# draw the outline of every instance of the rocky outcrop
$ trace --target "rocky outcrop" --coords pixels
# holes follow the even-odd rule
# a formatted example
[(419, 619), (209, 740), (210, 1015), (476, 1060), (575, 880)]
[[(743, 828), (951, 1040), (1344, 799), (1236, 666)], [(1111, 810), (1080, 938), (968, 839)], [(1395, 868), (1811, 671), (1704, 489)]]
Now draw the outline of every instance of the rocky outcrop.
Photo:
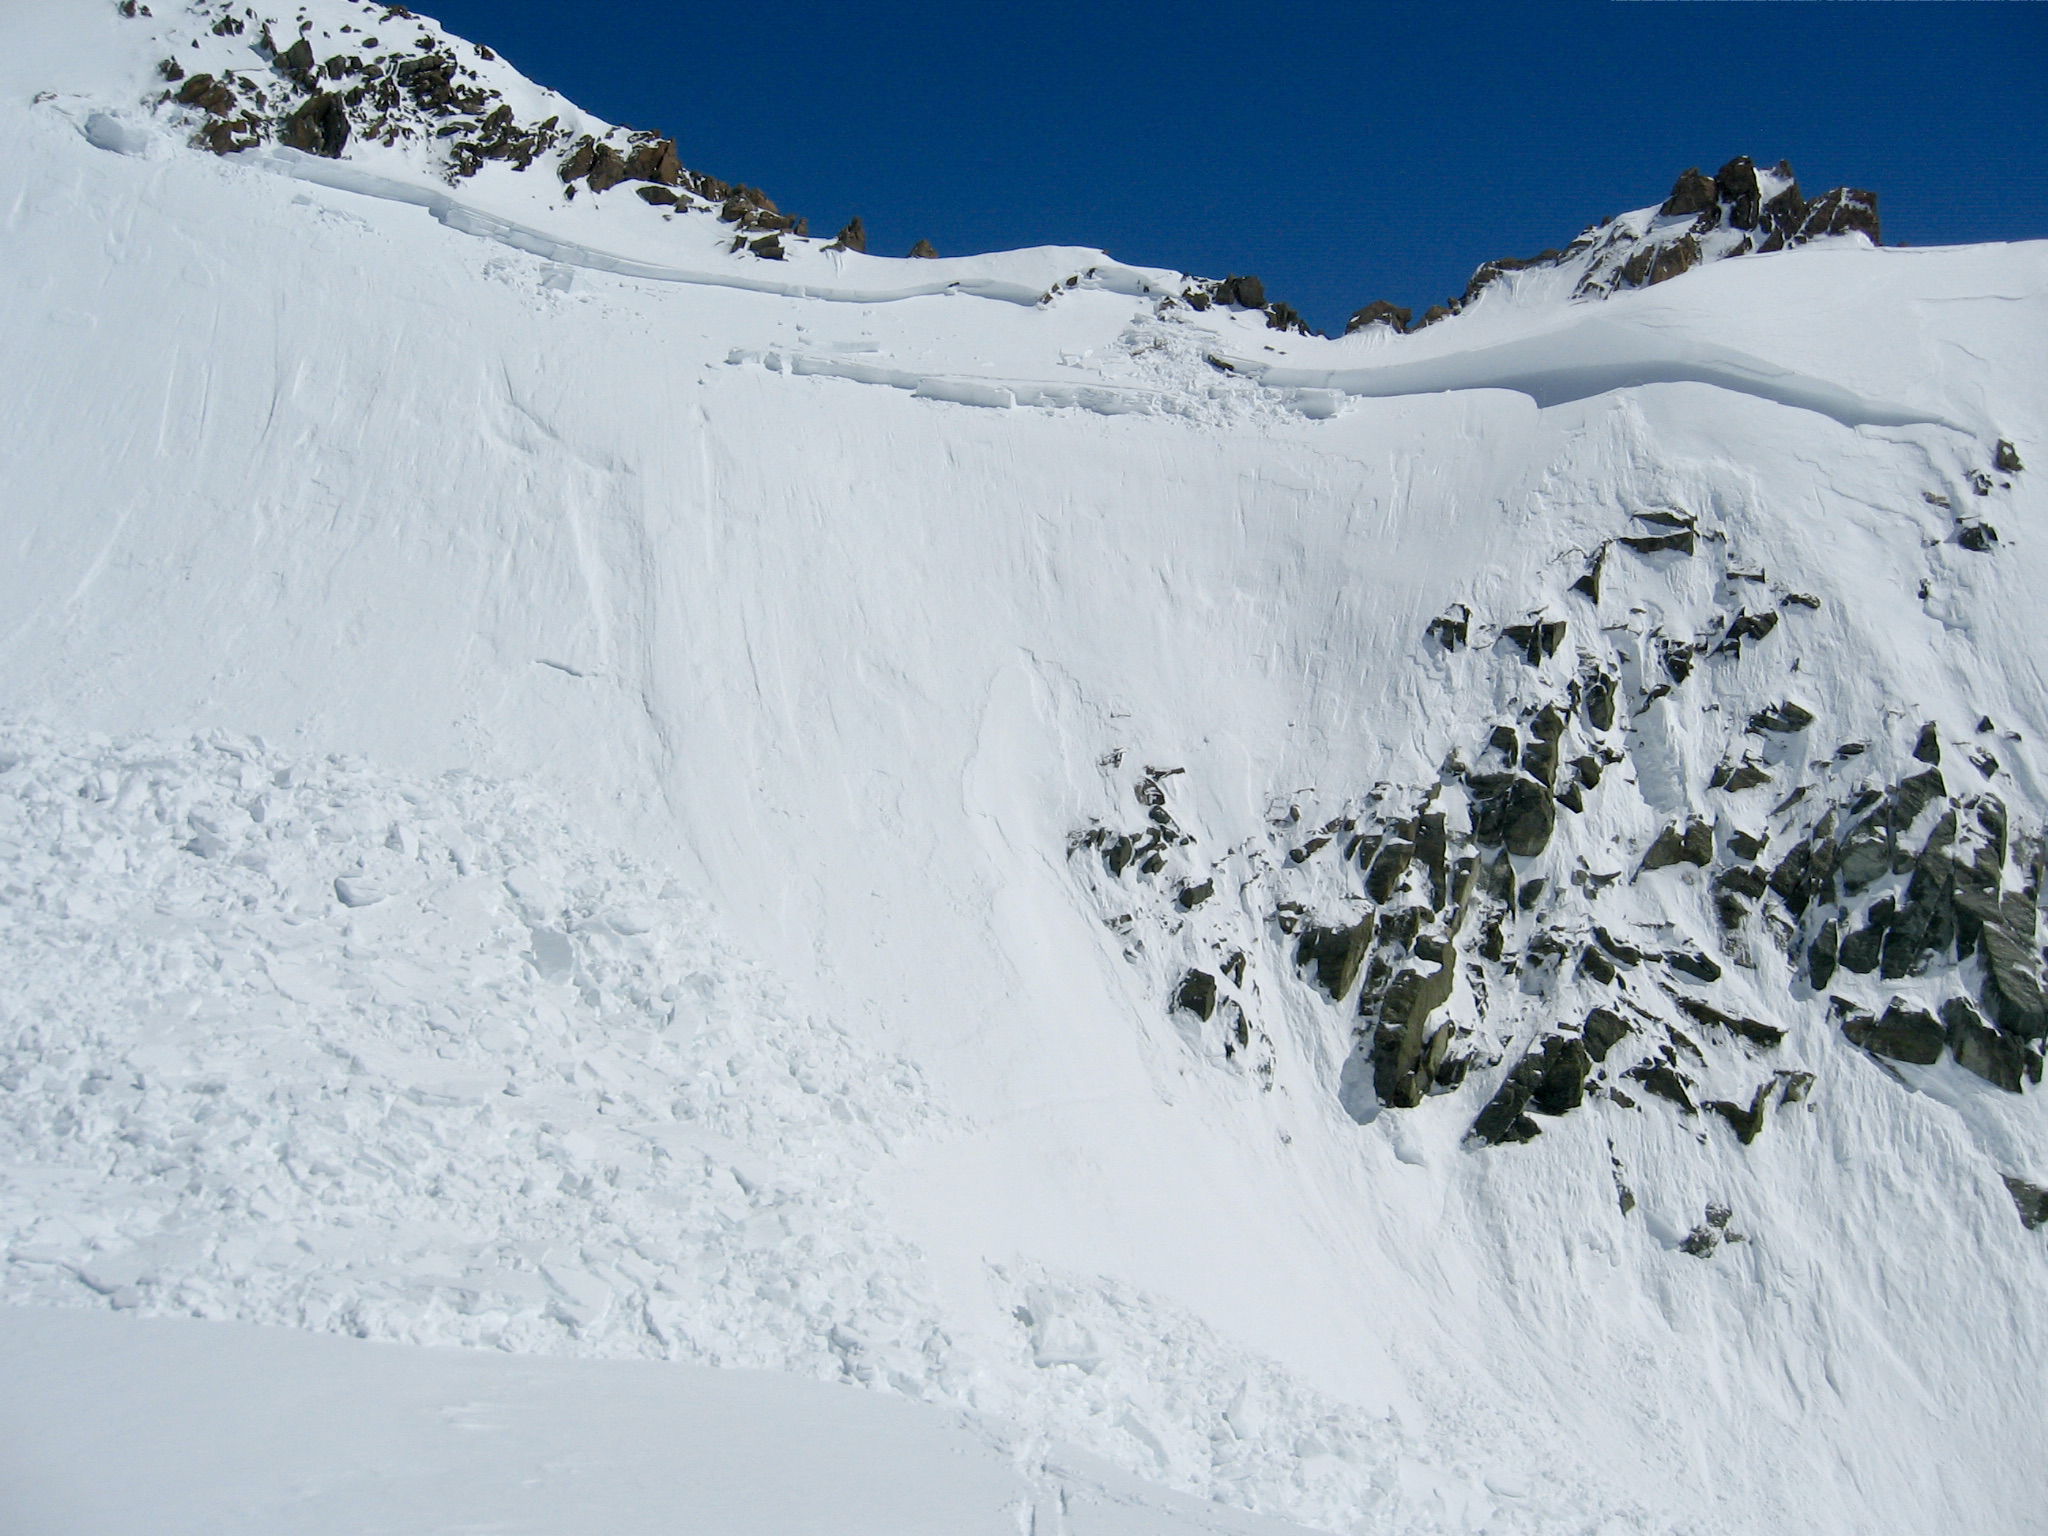
[(288, 116), (280, 126), (279, 140), (287, 146), (327, 158), (339, 158), (348, 144), (350, 133), (350, 123), (341, 97), (333, 93), (321, 93), (312, 97)]
[(1378, 326), (1387, 327), (1399, 332), (1406, 332), (1412, 324), (1413, 310), (1382, 300), (1368, 304), (1351, 315), (1345, 327), (1345, 334), (1350, 335)]
[[(1875, 195), (1863, 189), (1835, 188), (1809, 203), (1802, 195), (1790, 164), (1783, 162), (1763, 171), (1748, 156), (1738, 156), (1710, 176), (1693, 167), (1680, 174), (1662, 205), (1617, 216), (1589, 228), (1567, 246), (1523, 258), (1499, 258), (1480, 265), (1461, 295), (1424, 313), (1422, 326), (1463, 311), (1499, 280), (1536, 269), (1556, 269), (1572, 274), (1572, 297), (1595, 298), (1668, 281), (1706, 263), (1748, 254), (1773, 252), (1836, 236), (1858, 235), (1880, 244), (1881, 232)], [(1358, 312), (1351, 329), (1378, 322), (1372, 311), (1392, 309), (1382, 303)]]

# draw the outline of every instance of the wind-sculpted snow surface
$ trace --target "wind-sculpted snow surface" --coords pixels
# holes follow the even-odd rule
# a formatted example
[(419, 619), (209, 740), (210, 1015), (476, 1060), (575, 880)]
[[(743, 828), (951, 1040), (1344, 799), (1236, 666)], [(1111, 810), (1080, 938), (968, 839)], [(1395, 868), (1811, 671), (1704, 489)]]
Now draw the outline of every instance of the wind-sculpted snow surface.
[(0, 25), (0, 155), (29, 172), (0, 229), (15, 302), (0, 339), (5, 510), (0, 1030), (0, 1299), (555, 1354), (759, 1366), (887, 1390), (1006, 1420), (1032, 1466), (1063, 1441), (1179, 1491), (1341, 1532), (2029, 1530), (2041, 1522), (2031, 1467), (2048, 1435), (2048, 1124), (2041, 1115), (2043, 882), (2048, 246), (1885, 251), (1851, 232), (1578, 301), (1563, 266), (1507, 274), (1420, 334), (1300, 335), (1249, 286), (1139, 273), (1077, 250), (894, 261), (810, 238), (757, 194), (681, 168), (689, 146), (603, 124), (420, 18), (328, 0), (297, 13), (22, 0)]

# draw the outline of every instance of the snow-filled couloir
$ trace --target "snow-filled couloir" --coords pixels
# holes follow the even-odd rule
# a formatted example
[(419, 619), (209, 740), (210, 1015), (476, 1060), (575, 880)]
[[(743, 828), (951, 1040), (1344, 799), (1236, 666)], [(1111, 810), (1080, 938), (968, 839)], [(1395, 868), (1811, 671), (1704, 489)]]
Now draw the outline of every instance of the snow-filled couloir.
[[(1437, 324), (1309, 336), (1247, 279), (1204, 280), (1069, 248), (895, 259), (810, 235), (759, 192), (688, 169), (689, 144), (604, 124), (403, 8), (23, 0), (0, 26), (0, 150), (17, 172), (7, 211), (5, 681), (0, 742), (0, 1292), (13, 1307), (87, 1307), (551, 1355), (763, 1368), (849, 1382), (979, 1416), (1030, 1477), (1011, 1528), (1058, 1529), (1060, 1445), (1178, 1494), (1330, 1531), (2022, 1531), (2037, 1523), (2048, 1340), (2048, 1133), (2042, 1097), (2043, 550), (2048, 244), (1886, 250), (1851, 193), (1812, 204), (1746, 161), (1475, 292)], [(1130, 1530), (1204, 1529), (1170, 1500)]]

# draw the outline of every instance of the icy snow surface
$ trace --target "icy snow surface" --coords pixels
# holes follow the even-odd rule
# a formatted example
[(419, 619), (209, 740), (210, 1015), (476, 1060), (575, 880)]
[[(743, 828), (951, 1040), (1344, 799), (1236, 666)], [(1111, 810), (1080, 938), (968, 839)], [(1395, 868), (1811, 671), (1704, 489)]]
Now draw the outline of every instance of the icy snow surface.
[[(1693, 636), (1736, 580), (1818, 601), (1633, 724), (1631, 758), (1573, 846), (1619, 871), (1667, 818), (1742, 813), (1706, 782), (1748, 712), (1795, 696), (1820, 722), (1771, 766), (1843, 788), (1896, 779), (1921, 721), (1938, 722), (1950, 773), (2042, 821), (2048, 698), (2039, 625), (2048, 429), (2048, 245), (1895, 252), (1848, 240), (1723, 263), (1589, 308), (1507, 281), (1419, 336), (1295, 337), (1250, 313), (1160, 305), (1186, 280), (1063, 249), (913, 263), (793, 246), (782, 265), (725, 250), (725, 226), (497, 164), (451, 188), (415, 146), (366, 145), (343, 162), (189, 149), (195, 115), (150, 104), (166, 48), (212, 67), (238, 47), (168, 0), (146, 21), (89, 0), (21, 0), (0, 23), (4, 407), (0, 734), (0, 1296), (16, 1307), (115, 1308), (107, 1328), (198, 1318), (537, 1355), (654, 1358), (694, 1373), (615, 1390), (717, 1404), (701, 1365), (760, 1367), (917, 1397), (1205, 1500), (1340, 1532), (2036, 1530), (2048, 1419), (2048, 1234), (2022, 1228), (2002, 1176), (2048, 1184), (2039, 1088), (2003, 1095), (1955, 1064), (1889, 1067), (1852, 1048), (1767, 950), (1715, 993), (1789, 1029), (1782, 1060), (1817, 1083), (1748, 1147), (1717, 1121), (1600, 1100), (1517, 1147), (1460, 1140), (1507, 1064), (1413, 1110), (1353, 1116), (1340, 1100), (1349, 1026), (1267, 933), (1274, 826), (1335, 816), (1380, 786), (1433, 785), (1537, 673), (1427, 641), (1428, 621), (1465, 603), (1481, 631), (1568, 614), (1572, 645), (1639, 677), (1656, 631)], [(1237, 881), (1195, 917), (1095, 880), (1068, 847), (1090, 822), (1133, 821), (1132, 775), (1168, 765), (1184, 851)], [(1263, 947), (1245, 991), (1268, 1046), (1255, 1071), (1170, 1009), (1184, 946), (1213, 935)], [(1703, 556), (1614, 556), (1597, 606), (1569, 593), (1591, 550), (1661, 507), (1699, 519)], [(1599, 898), (1641, 926), (1699, 936), (1706, 895), (1682, 869)], [(97, 1358), (116, 1346), (81, 1322), (18, 1348)], [(495, 62), (490, 75), (527, 116), (575, 112)], [(1742, 1237), (1704, 1259), (1680, 1246), (1712, 1205)], [(1532, 990), (1496, 1005), (1535, 1029), (1569, 999)], [(313, 24), (397, 27), (376, 10), (321, 0)], [(318, 1374), (300, 1341), (227, 1347)], [(1992, 554), (1957, 545), (1959, 513), (1997, 526)], [(1988, 476), (1998, 438), (2035, 469)]]

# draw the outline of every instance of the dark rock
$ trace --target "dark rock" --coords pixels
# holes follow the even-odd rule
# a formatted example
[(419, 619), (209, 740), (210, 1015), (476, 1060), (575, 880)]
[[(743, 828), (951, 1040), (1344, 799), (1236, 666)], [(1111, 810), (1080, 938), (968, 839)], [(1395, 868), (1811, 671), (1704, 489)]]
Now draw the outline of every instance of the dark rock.
[(653, 183), (672, 188), (681, 185), (683, 169), (677, 157), (674, 141), (665, 137), (636, 145), (625, 159), (624, 179)]
[(867, 249), (867, 239), (863, 221), (856, 215), (841, 229), (826, 249), (841, 249), (864, 254)]
[(1198, 884), (1191, 884), (1183, 886), (1176, 899), (1179, 907), (1183, 910), (1191, 910), (1214, 896), (1215, 886), (1213, 877)]
[(1779, 1079), (1775, 1078), (1756, 1089), (1748, 1108), (1723, 1100), (1706, 1101), (1702, 1107), (1718, 1114), (1730, 1124), (1742, 1145), (1749, 1145), (1755, 1141), (1764, 1127), (1767, 1109), (1771, 1096), (1779, 1086)]
[(1544, 851), (1555, 828), (1556, 808), (1550, 791), (1539, 781), (1517, 774), (1509, 782), (1504, 793), (1475, 805), (1473, 836), (1483, 846), (1505, 846), (1508, 852), (1519, 857), (1532, 857)]
[(194, 74), (185, 81), (174, 98), (180, 104), (199, 107), (212, 116), (225, 116), (234, 110), (236, 103), (235, 94), (228, 84), (207, 73)]
[(1602, 577), (1607, 549), (1603, 544), (1592, 556), (1585, 571), (1571, 584), (1571, 590), (1581, 593), (1597, 604), (1600, 599)]
[(1809, 206), (1796, 233), (1796, 241), (1803, 242), (1838, 234), (1863, 233), (1874, 244), (1882, 244), (1876, 194), (1863, 189), (1837, 188), (1825, 194)]
[(1431, 621), (1425, 631), (1448, 651), (1454, 651), (1466, 645), (1469, 639), (1470, 610), (1462, 604), (1454, 606), (1444, 614)]
[(1838, 964), (1840, 940), (1840, 925), (1837, 920), (1831, 919), (1824, 923), (1814, 938), (1808, 954), (1808, 977), (1810, 985), (1817, 990), (1824, 989), (1832, 979)]
[(2028, 1230), (2037, 1230), (2048, 1225), (2048, 1190), (2011, 1175), (2002, 1175), (2003, 1182), (2018, 1208), (2023, 1226)]
[(1886, 897), (1873, 904), (1866, 915), (1865, 925), (1847, 936), (1841, 943), (1838, 956), (1840, 965), (1855, 974), (1867, 975), (1878, 969), (1885, 934), (1895, 913), (1895, 904), (1892, 898)]
[(339, 158), (347, 145), (350, 133), (350, 124), (343, 99), (336, 93), (322, 93), (312, 97), (286, 118), (280, 128), (279, 140), (289, 147), (327, 158)]
[(2029, 1064), (2029, 1055), (2020, 1041), (1991, 1029), (1966, 999), (1954, 998), (1942, 1004), (1941, 1018), (1947, 1032), (1949, 1046), (1960, 1064), (1984, 1080), (2008, 1092), (2022, 1093)]
[(926, 239), (919, 239), (910, 249), (907, 255), (908, 259), (937, 259), (939, 254), (936, 248)]
[(566, 183), (576, 181), (587, 176), (596, 164), (596, 145), (594, 140), (586, 137), (578, 142), (559, 168), (560, 179)]
[(1785, 1030), (1742, 1016), (1730, 1014), (1699, 999), (1682, 994), (1674, 994), (1673, 1000), (1680, 1010), (1697, 1023), (1721, 1028), (1761, 1047), (1774, 1048), (1782, 1044), (1785, 1037)]
[(1345, 335), (1357, 333), (1376, 325), (1388, 326), (1398, 332), (1407, 332), (1412, 322), (1412, 310), (1382, 300), (1373, 302), (1355, 312), (1348, 320), (1345, 329)]
[(1714, 960), (1694, 950), (1677, 949), (1666, 952), (1663, 957), (1666, 964), (1672, 968), (1703, 982), (1710, 983), (1719, 979), (1723, 970)]
[(1728, 221), (1733, 228), (1751, 230), (1758, 228), (1762, 210), (1761, 190), (1753, 161), (1748, 156), (1738, 156), (1719, 169), (1714, 179), (1718, 202), (1726, 207)]
[(771, 234), (746, 242), (747, 249), (756, 256), (764, 259), (779, 260), (785, 259), (785, 253), (779, 234)]
[(1693, 529), (1685, 528), (1662, 534), (1622, 536), (1619, 543), (1640, 554), (1651, 554), (1674, 551), (1690, 557), (1696, 551), (1696, 535)]
[(1906, 778), (1891, 790), (1886, 816), (1889, 826), (1897, 833), (1906, 832), (1928, 806), (1946, 797), (1947, 789), (1944, 779), (1938, 768), (1929, 768), (1923, 772)]
[(1669, 280), (1698, 265), (1702, 253), (1697, 240), (1690, 234), (1656, 249), (1643, 286), (1653, 285)]
[(1341, 927), (1309, 926), (1302, 931), (1296, 950), (1296, 962), (1301, 968), (1313, 970), (1318, 985), (1335, 1001), (1342, 1001), (1356, 981), (1374, 936), (1375, 916), (1369, 912), (1357, 924)]
[(1582, 950), (1578, 968), (1580, 973), (1604, 985), (1613, 983), (1619, 974), (1611, 959), (1593, 945), (1588, 945)]
[(1695, 167), (1687, 170), (1678, 177), (1670, 195), (1658, 211), (1665, 216), (1683, 216), (1700, 214), (1717, 203), (1717, 192), (1714, 180), (1704, 175)]
[(1720, 654), (1740, 654), (1742, 641), (1759, 641), (1769, 635), (1779, 623), (1779, 615), (1773, 612), (1758, 614), (1743, 611), (1731, 622), (1722, 642), (1717, 649)]
[(1933, 1016), (1908, 1006), (1902, 1000), (1894, 999), (1881, 1018), (1872, 1021), (1868, 1015), (1851, 1016), (1842, 1023), (1843, 1034), (1861, 1048), (1888, 1059), (1931, 1066), (1940, 1060), (1946, 1041), (1946, 1032)]
[(1991, 553), (1998, 543), (1998, 535), (1994, 527), (1984, 523), (1975, 521), (1964, 524), (1958, 531), (1957, 542), (1964, 548), (1973, 552)]
[(1646, 1090), (1677, 1105), (1686, 1113), (1691, 1114), (1698, 1112), (1688, 1093), (1690, 1084), (1670, 1066), (1662, 1063), (1646, 1062), (1628, 1070), (1623, 1076), (1641, 1083)]
[(600, 193), (608, 190), (627, 179), (626, 160), (614, 147), (607, 143), (599, 142), (594, 146), (592, 162), (587, 173), (586, 182), (591, 191)]
[(1501, 635), (1522, 650), (1525, 658), (1532, 666), (1555, 655), (1567, 632), (1567, 621), (1555, 620), (1505, 626)]
[[(1760, 856), (1768, 841), (1767, 836), (1736, 830), (1730, 834), (1729, 841), (1730, 850), (1738, 858), (1754, 860)], [(1761, 891), (1753, 894), (1761, 895)]]
[(1716, 875), (1714, 884), (1753, 901), (1761, 898), (1769, 888), (1768, 880), (1759, 869), (1749, 866), (1733, 866)]
[(1174, 1005), (1176, 1009), (1187, 1011), (1206, 1021), (1213, 1017), (1217, 1001), (1217, 982), (1213, 975), (1199, 969), (1190, 969), (1184, 976), (1175, 994)]
[(1525, 1114), (1526, 1109), (1557, 1117), (1581, 1106), (1592, 1062), (1583, 1041), (1567, 1035), (1548, 1037), (1539, 1049), (1524, 1056), (1480, 1113), (1468, 1134), (1473, 1141), (1490, 1145), (1531, 1140), (1540, 1130)]
[(310, 89), (314, 82), (315, 59), (310, 40), (302, 36), (289, 47), (276, 55), (275, 64), (291, 78), (305, 88)]
[(1614, 681), (1603, 674), (1590, 680), (1585, 690), (1583, 705), (1588, 723), (1595, 729), (1603, 732), (1612, 729), (1616, 721)]
[(1645, 871), (1652, 871), (1684, 862), (1703, 867), (1712, 861), (1714, 850), (1713, 827), (1705, 821), (1695, 819), (1682, 829), (1676, 825), (1668, 826), (1659, 833), (1645, 853), (1641, 868)]
[(2002, 473), (2016, 474), (2022, 472), (2024, 468), (2013, 443), (2002, 439), (1997, 441), (1994, 458), (1994, 467)]
[(1617, 938), (1603, 926), (1595, 926), (1594, 931), (1595, 938), (1604, 951), (1623, 964), (1632, 967), (1640, 965), (1646, 957), (1645, 952)]
[(1583, 1036), (1589, 1054), (1595, 1062), (1604, 1062), (1611, 1050), (1632, 1032), (1632, 1027), (1622, 1015), (1606, 1007), (1596, 1007), (1588, 1013), (1583, 1026)]
[(1415, 849), (1412, 843), (1397, 839), (1391, 839), (1381, 846), (1366, 876), (1367, 891), (1374, 901), (1383, 904), (1391, 900), (1412, 861)]
[(665, 187), (653, 185), (644, 185), (635, 189), (638, 196), (652, 206), (673, 207), (679, 202), (677, 193)]
[(1592, 1071), (1592, 1059), (1585, 1042), (1572, 1036), (1554, 1036), (1546, 1041), (1538, 1059), (1539, 1073), (1527, 1105), (1536, 1112), (1551, 1116), (1562, 1116), (1583, 1104), (1586, 1081)]
[[(1374, 1088), (1381, 1102), (1391, 1107), (1415, 1107), (1431, 1083), (1425, 1072), (1428, 1049), (1441, 1031), (1434, 1034), (1426, 1027), (1430, 1015), (1448, 999), (1455, 983), (1455, 968), (1447, 962), (1428, 970), (1410, 966), (1391, 979), (1379, 1007), (1380, 1024), (1373, 1042)], [(1370, 982), (1361, 995), (1361, 1012), (1368, 1006), (1373, 990)]]
[(1804, 730), (1812, 724), (1815, 718), (1812, 712), (1795, 703), (1784, 701), (1753, 713), (1749, 718), (1747, 728), (1754, 732), (1766, 732), (1776, 734), (1793, 734)]
[(1291, 330), (1306, 335), (1314, 334), (1306, 321), (1292, 305), (1276, 301), (1266, 305), (1267, 328), (1284, 331)]
[(1262, 281), (1256, 276), (1232, 275), (1215, 286), (1214, 293), (1216, 303), (1252, 310), (1263, 310), (1268, 302)]
[(2001, 1030), (2031, 1041), (2048, 1037), (2048, 1005), (2033, 955), (2031, 900), (2023, 895), (2007, 898), (2004, 904), (2026, 907), (2026, 938), (2015, 933), (2021, 913), (2010, 914), (2011, 928), (2005, 923), (1985, 923), (1981, 933), (1981, 945), (1985, 960), (1985, 975), (1981, 998)]
[(1923, 725), (1911, 755), (1919, 761), (1937, 766), (1941, 760), (1941, 753), (1936, 725), (1930, 721)]
[(1894, 841), (1890, 830), (1881, 819), (1874, 818), (1858, 828), (1840, 845), (1837, 869), (1845, 890), (1853, 895), (1890, 871)]

